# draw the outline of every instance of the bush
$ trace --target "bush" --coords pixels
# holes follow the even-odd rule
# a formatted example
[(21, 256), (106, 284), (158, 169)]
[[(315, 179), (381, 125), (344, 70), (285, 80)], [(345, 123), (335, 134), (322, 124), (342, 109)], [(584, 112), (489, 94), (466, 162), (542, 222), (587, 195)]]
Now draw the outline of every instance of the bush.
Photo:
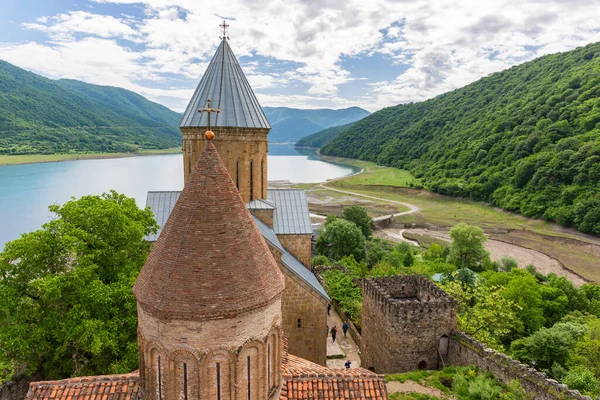
[(576, 367), (569, 371), (568, 371), (562, 382), (570, 387), (568, 388), (578, 390), (586, 395), (592, 396), (596, 396), (600, 394), (600, 384), (592, 372), (584, 367)]

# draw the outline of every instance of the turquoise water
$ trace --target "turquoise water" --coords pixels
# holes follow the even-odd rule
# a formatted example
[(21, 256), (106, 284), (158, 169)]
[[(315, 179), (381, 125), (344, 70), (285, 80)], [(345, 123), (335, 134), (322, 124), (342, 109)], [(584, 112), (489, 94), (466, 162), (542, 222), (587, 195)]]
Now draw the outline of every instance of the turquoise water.
[[(174, 154), (113, 159), (87, 160), (7, 166), (0, 167), (0, 250), (5, 242), (18, 238), (22, 233), (38, 229), (53, 216), (48, 212), (47, 206), (54, 203), (61, 204), (73, 197), (77, 198), (89, 194), (99, 194), (113, 189), (130, 197), (134, 197), (140, 206), (145, 206), (147, 192), (153, 190), (181, 190), (183, 186), (182, 154)], [(320, 182), (333, 178), (347, 175), (355, 171), (353, 167), (326, 162), (317, 158), (314, 152), (299, 150), (295, 150), (292, 145), (283, 145), (271, 144), (269, 148), (269, 159), (268, 166), (269, 180), (286, 180), (299, 183)]]

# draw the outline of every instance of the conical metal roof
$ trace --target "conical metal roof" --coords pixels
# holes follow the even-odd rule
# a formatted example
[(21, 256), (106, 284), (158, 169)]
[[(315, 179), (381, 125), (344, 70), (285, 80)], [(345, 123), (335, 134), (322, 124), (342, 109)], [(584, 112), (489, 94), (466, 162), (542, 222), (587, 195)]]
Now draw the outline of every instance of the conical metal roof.
[(211, 107), (220, 109), (222, 113), (211, 116), (211, 127), (234, 127), (265, 128), (270, 129), (271, 127), (262, 109), (229, 45), (227, 39), (222, 41), (211, 61), (181, 119), (180, 127), (208, 127), (207, 113), (199, 113), (197, 109), (206, 107), (207, 98), (212, 100)]

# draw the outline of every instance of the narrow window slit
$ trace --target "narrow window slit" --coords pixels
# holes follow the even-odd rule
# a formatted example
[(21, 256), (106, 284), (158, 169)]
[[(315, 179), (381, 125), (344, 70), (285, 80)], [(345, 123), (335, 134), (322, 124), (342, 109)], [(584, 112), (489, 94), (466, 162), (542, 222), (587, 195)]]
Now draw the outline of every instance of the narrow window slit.
[(161, 358), (162, 357), (158, 356), (158, 394), (159, 400), (162, 400), (162, 379), (161, 362)]
[(185, 362), (183, 365), (183, 369), (184, 393), (184, 400), (188, 400), (188, 382), (187, 365)]
[(248, 396), (248, 400), (251, 400), (251, 361), (250, 356), (247, 356), (247, 386)]
[(220, 363), (217, 363), (216, 365), (216, 369), (217, 389), (217, 400), (221, 400), (221, 376)]

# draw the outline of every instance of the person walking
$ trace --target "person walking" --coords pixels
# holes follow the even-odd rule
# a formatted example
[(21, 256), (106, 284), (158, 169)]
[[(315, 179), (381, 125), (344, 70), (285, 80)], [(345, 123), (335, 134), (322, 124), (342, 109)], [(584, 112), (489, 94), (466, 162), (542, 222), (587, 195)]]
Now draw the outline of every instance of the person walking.
[(331, 304), (329, 303), (327, 307), (327, 311), (329, 317), (330, 316)]
[(335, 342), (336, 337), (337, 333), (337, 326), (334, 325), (331, 330), (331, 334), (333, 342)]
[(345, 365), (346, 369), (350, 369), (351, 365), (351, 361), (349, 360), (347, 361), (346, 361), (344, 365)]
[(347, 337), (347, 332), (349, 328), (349, 326), (347, 322), (347, 321), (343, 324), (342, 328), (344, 336), (345, 337)]

